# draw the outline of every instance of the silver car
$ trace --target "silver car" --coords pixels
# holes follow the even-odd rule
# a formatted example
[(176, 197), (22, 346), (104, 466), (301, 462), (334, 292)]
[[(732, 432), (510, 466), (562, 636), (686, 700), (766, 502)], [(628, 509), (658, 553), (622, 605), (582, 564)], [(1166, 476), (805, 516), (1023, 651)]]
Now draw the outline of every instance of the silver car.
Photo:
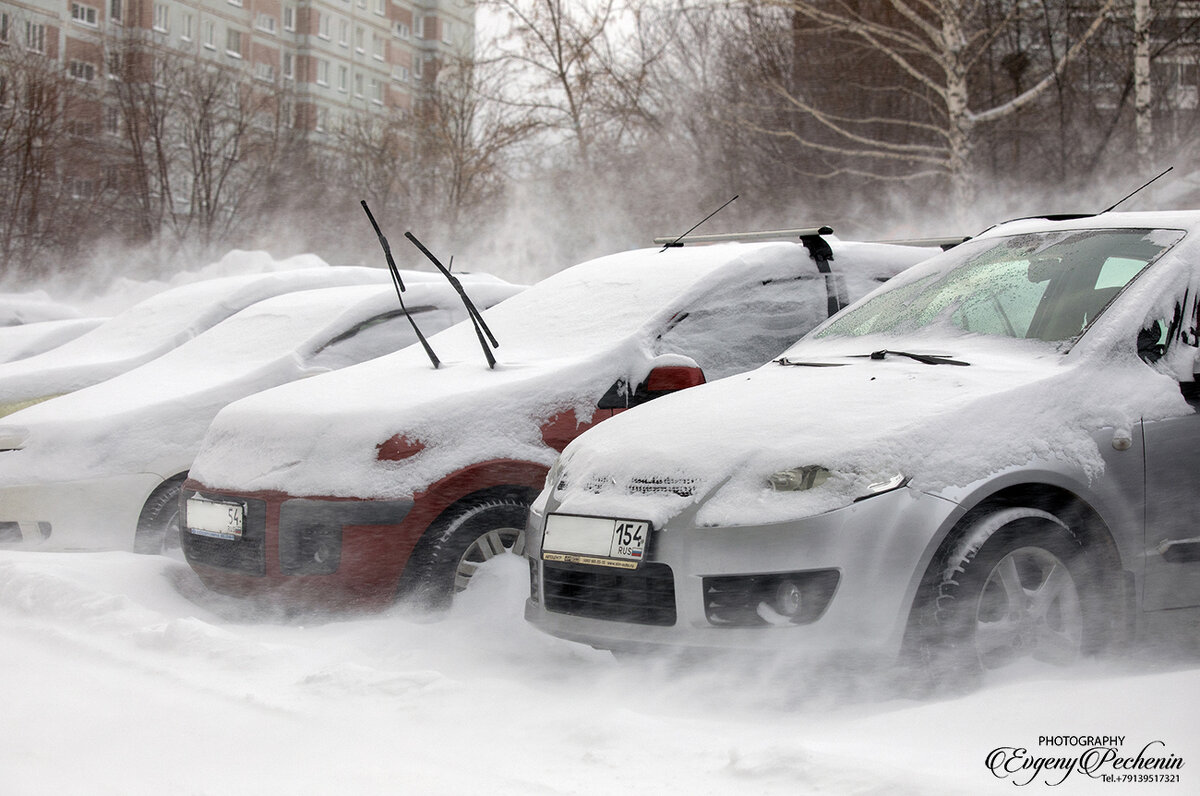
[(1008, 222), (907, 271), (822, 325), (775, 360), (757, 370), (654, 401), (587, 432), (564, 450), (533, 506), (527, 530), (532, 586), (525, 617), (547, 633), (611, 650), (645, 646), (776, 649), (808, 654), (916, 660), (981, 671), (1027, 657), (1060, 664), (1151, 629), (1160, 621), (1194, 618), (1200, 599), (1200, 493), (1195, 486), (1200, 454), (1200, 394), (1194, 377), (1200, 321), (1200, 212), (1134, 213)]

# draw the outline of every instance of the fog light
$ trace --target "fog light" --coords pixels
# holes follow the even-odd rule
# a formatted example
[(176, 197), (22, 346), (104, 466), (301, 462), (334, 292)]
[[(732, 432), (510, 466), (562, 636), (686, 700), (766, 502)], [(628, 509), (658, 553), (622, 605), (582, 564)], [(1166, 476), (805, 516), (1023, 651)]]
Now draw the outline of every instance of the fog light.
[(798, 585), (790, 580), (781, 582), (776, 590), (773, 608), (781, 616), (792, 618), (800, 615), (802, 607), (802, 592)]

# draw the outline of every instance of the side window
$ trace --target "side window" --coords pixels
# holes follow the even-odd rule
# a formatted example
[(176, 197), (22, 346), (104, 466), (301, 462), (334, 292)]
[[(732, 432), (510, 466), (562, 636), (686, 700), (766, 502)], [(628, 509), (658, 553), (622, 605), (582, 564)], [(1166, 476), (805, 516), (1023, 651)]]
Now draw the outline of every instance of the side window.
[[(308, 357), (306, 364), (311, 367), (337, 369), (378, 357), (408, 346), (416, 342), (416, 337), (408, 320), (401, 311), (397, 310), (369, 318), (327, 342)], [(446, 310), (418, 309), (412, 311), (413, 319), (427, 336), (448, 326), (454, 320)]]
[(702, 302), (675, 315), (658, 335), (655, 346), (655, 354), (672, 353), (685, 355), (695, 360), (709, 381), (744, 371), (767, 362), (825, 319), (828, 306), (824, 277), (816, 273), (735, 288), (724, 294), (707, 296)]

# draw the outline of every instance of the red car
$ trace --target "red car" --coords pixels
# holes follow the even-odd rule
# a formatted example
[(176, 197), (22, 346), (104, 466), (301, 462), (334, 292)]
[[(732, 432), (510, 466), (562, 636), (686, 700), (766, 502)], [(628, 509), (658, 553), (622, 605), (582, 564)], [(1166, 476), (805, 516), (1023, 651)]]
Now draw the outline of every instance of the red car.
[(439, 365), (419, 346), (332, 373), (269, 390), (228, 405), (214, 420), (183, 490), (183, 548), (191, 568), (213, 590), (235, 595), (261, 595), (311, 607), (384, 606), (404, 594), (442, 605), (466, 585), (479, 563), (520, 546), (527, 512), (558, 452), (583, 431), (617, 412), (669, 392), (736, 374), (767, 361), (841, 306), (937, 250), (835, 240), (809, 234), (799, 242), (735, 243), (632, 251), (600, 258), (562, 271), (482, 314), (499, 343), (491, 368), (480, 349), (484, 334), (468, 321), (428, 338)]

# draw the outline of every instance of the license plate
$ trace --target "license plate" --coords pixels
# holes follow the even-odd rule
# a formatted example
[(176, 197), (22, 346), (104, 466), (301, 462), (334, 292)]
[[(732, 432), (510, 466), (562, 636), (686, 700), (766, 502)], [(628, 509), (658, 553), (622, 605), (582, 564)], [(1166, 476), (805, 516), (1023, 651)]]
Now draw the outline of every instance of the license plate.
[(636, 569), (644, 558), (651, 525), (648, 521), (558, 514), (550, 514), (547, 518), (543, 537), (542, 560), (612, 567), (626, 569)]
[(241, 503), (221, 502), (194, 496), (187, 499), (187, 529), (191, 534), (223, 539), (238, 539), (243, 536), (245, 509)]

